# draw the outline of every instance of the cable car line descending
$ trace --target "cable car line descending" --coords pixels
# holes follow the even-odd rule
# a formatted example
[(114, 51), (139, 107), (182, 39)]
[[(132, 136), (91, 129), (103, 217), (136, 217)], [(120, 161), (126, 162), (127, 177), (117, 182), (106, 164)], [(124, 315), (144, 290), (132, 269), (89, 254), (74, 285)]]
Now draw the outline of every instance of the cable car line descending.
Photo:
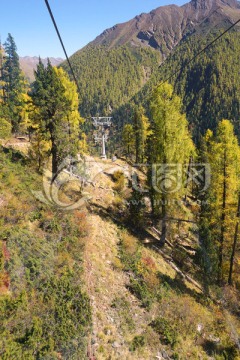
[(48, 0), (45, 0), (45, 3), (47, 7), (49, 13), (54, 26), (61, 44), (62, 47), (67, 60), (69, 66), (72, 74), (79, 93), (80, 95), (80, 88), (74, 72), (70, 61), (67, 53), (62, 39), (58, 28), (54, 17), (52, 11), (48, 2)]

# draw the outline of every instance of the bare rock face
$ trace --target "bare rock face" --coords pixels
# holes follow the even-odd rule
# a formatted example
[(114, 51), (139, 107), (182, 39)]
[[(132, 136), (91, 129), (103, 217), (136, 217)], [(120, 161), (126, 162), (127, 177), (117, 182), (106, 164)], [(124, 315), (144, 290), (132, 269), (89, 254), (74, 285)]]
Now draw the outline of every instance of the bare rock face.
[(227, 6), (233, 9), (239, 9), (240, 7), (240, 5), (238, 1), (236, 0), (191, 0), (191, 2), (190, 2), (195, 9), (211, 9), (214, 7), (222, 7)]
[(204, 10), (208, 10), (212, 9), (213, 5), (217, 4), (216, 3), (216, 1), (204, 0), (192, 0), (191, 3), (192, 7), (197, 10), (197, 9)]
[(132, 46), (139, 46), (143, 47), (148, 46), (158, 50), (164, 55), (167, 55), (180, 41), (185, 35), (195, 31), (203, 22), (209, 26), (215, 26), (227, 21), (230, 23), (240, 18), (240, 8), (238, 0), (190, 0), (192, 1), (180, 7), (175, 5), (162, 6), (152, 11), (148, 14), (144, 13), (137, 16), (133, 19), (125, 23), (118, 24), (111, 28), (106, 30), (91, 43), (93, 45), (104, 45), (110, 48), (122, 45), (129, 44)]

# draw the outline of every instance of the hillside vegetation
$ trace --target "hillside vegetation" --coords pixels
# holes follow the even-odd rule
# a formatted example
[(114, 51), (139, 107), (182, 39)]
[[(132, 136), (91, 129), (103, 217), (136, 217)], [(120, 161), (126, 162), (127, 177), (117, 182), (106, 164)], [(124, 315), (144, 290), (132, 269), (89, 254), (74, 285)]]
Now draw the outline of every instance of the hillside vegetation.
[[(151, 49), (132, 48), (128, 46), (124, 46), (108, 50), (106, 46), (99, 46), (95, 47), (89, 45), (82, 50), (74, 54), (71, 58), (71, 62), (75, 73), (79, 83), (80, 91), (80, 112), (84, 117), (94, 116), (98, 113), (102, 115), (107, 115), (124, 103), (128, 102), (142, 87), (147, 81), (160, 62), (160, 54)], [(61, 66), (66, 70), (69, 71), (68, 65), (64, 62)]]
[(88, 297), (84, 291), (82, 261), (83, 248), (88, 229), (86, 224), (84, 211), (77, 211), (71, 214), (54, 209), (37, 202), (30, 190), (41, 190), (41, 177), (27, 165), (20, 152), (0, 148), (0, 155), (1, 180), (0, 191), (0, 322), (0, 358), (5, 360), (16, 359), (86, 359), (87, 336), (91, 325), (91, 310)]
[[(114, 163), (87, 157), (90, 177), (94, 179), (94, 186), (89, 183), (85, 189), (89, 199), (87, 205), (71, 213), (50, 207), (36, 200), (29, 190), (41, 189), (41, 180), (34, 169), (26, 174), (25, 161), (18, 152), (5, 149), (1, 151), (1, 209), (1, 283), (0, 290), (1, 312), (1, 359), (7, 359), (80, 359), (122, 359), (149, 360), (156, 356), (168, 359), (238, 359), (237, 343), (240, 329), (238, 320), (239, 308), (238, 292), (227, 286), (217, 292), (211, 287), (210, 296), (206, 296), (202, 274), (194, 259), (187, 250), (187, 244), (197, 253), (199, 246), (193, 229), (187, 225), (182, 225), (173, 249), (167, 243), (164, 249), (158, 248), (159, 238), (147, 221), (140, 232), (131, 223), (128, 203), (131, 195), (125, 178), (124, 182), (120, 181), (120, 174), (125, 172), (127, 163), (120, 160)], [(138, 173), (144, 183), (145, 175)]]
[(186, 114), (195, 140), (199, 141), (201, 135), (209, 128), (215, 130), (218, 122), (224, 118), (232, 120), (237, 134), (239, 137), (239, 120), (240, 82), (238, 74), (239, 64), (238, 50), (240, 49), (240, 34), (238, 31), (229, 33), (208, 49), (188, 65), (188, 61), (192, 58), (218, 35), (222, 30), (209, 33), (204, 39), (201, 35), (196, 34), (183, 41), (160, 67), (156, 69), (149, 80), (141, 90), (129, 102), (113, 112), (113, 116), (116, 123), (120, 128), (126, 121), (131, 122), (134, 111), (134, 106), (143, 105), (149, 114), (149, 99), (154, 88), (168, 79), (173, 86), (175, 91), (181, 98), (183, 102), (183, 110)]
[[(173, 55), (169, 57), (168, 61), (160, 67), (156, 80), (160, 82), (171, 76), (170, 83), (172, 83), (176, 92), (183, 100), (184, 108), (189, 122), (192, 126), (194, 135), (202, 134), (209, 128), (215, 131), (218, 122), (224, 118), (232, 120), (234, 124), (236, 132), (239, 136), (239, 113), (240, 91), (240, 79), (237, 75), (239, 67), (239, 60), (238, 53), (240, 49), (240, 32), (234, 31), (226, 35), (192, 62), (188, 65), (188, 61), (193, 58), (195, 54), (213, 40), (220, 32), (216, 31), (203, 38), (197, 34), (182, 43), (176, 50)], [(173, 69), (181, 69), (176, 75), (172, 76)]]

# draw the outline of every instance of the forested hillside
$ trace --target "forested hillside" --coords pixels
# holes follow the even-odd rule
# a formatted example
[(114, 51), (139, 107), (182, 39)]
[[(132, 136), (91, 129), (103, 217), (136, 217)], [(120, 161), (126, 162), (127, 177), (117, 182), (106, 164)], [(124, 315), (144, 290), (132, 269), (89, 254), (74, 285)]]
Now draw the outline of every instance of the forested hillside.
[[(215, 130), (218, 122), (225, 117), (233, 121), (236, 133), (239, 135), (239, 120), (240, 86), (240, 80), (238, 75), (240, 63), (238, 54), (240, 49), (240, 32), (236, 31), (230, 32), (190, 63), (188, 64), (189, 60), (194, 58), (194, 56), (217, 36), (221, 33), (221, 30), (208, 34), (205, 38), (200, 34), (196, 34), (181, 43), (174, 52), (154, 73), (149, 81), (137, 95), (132, 100), (132, 104), (143, 104), (147, 110), (149, 97), (152, 91), (156, 85), (167, 80), (173, 85), (176, 92), (182, 99), (185, 111), (195, 139), (199, 139), (200, 134), (203, 134), (209, 128)], [(120, 124), (129, 119), (129, 115), (133, 110), (133, 105), (127, 104), (118, 109), (114, 115), (116, 123)]]
[[(232, 119), (238, 132), (239, 92), (239, 78), (238, 74), (239, 62), (239, 30), (237, 26), (188, 65), (188, 61), (225, 30), (236, 20), (240, 10), (238, 2), (234, 1), (223, 2), (219, 0), (215, 3), (204, 2), (204, 6), (198, 1), (193, 1), (181, 7), (171, 6), (161, 7), (148, 14), (143, 14), (130, 21), (107, 30), (86, 47), (73, 55), (71, 59), (80, 87), (81, 94), (80, 111), (83, 116), (106, 115), (112, 114), (116, 127), (121, 130), (125, 122), (131, 122), (131, 117), (133, 113), (133, 104), (142, 105), (147, 108), (148, 98), (154, 86), (170, 77), (169, 81), (173, 84), (176, 93), (181, 97), (195, 140), (209, 128), (215, 129), (219, 120), (226, 118)], [(71, 74), (66, 63), (62, 66)], [(159, 44), (153, 47), (152, 43)]]
[(190, 64), (185, 67), (185, 63), (196, 54), (197, 49), (202, 48), (214, 38), (219, 32), (213, 33), (204, 39), (198, 36), (190, 39), (180, 48), (179, 48), (160, 71), (161, 75), (160, 79), (170, 76), (173, 69), (177, 68), (180, 63), (184, 67), (177, 75), (171, 79), (177, 93), (182, 97), (189, 122), (193, 125), (194, 134), (204, 133), (209, 128), (215, 130), (218, 122), (224, 118), (232, 120), (236, 131), (240, 136), (239, 129), (240, 79), (238, 75), (239, 68), (240, 32), (236, 31), (228, 34)]
[[(80, 112), (84, 117), (94, 116), (98, 113), (104, 115), (108, 114), (113, 110), (117, 108), (121, 105), (129, 101), (131, 97), (135, 95), (149, 79), (154, 69), (156, 69), (160, 61), (160, 54), (150, 49), (132, 48), (128, 46), (123, 46), (109, 50), (106, 46), (99, 46), (95, 47), (90, 45), (78, 52), (71, 57), (71, 62), (75, 73), (79, 83), (80, 91)], [(61, 65), (67, 72), (69, 69), (67, 63)]]

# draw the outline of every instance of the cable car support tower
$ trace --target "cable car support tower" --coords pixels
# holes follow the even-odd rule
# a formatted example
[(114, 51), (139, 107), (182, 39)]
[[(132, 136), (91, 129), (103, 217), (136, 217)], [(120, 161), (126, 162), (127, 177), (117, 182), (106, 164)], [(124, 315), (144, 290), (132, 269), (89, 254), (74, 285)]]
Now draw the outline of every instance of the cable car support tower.
[(94, 140), (96, 144), (101, 144), (101, 157), (102, 159), (106, 159), (107, 158), (106, 153), (106, 143), (108, 140), (109, 132), (110, 126), (111, 128), (112, 120), (111, 122), (112, 117), (92, 117), (94, 127), (95, 127), (97, 131), (96, 132), (94, 135)]

